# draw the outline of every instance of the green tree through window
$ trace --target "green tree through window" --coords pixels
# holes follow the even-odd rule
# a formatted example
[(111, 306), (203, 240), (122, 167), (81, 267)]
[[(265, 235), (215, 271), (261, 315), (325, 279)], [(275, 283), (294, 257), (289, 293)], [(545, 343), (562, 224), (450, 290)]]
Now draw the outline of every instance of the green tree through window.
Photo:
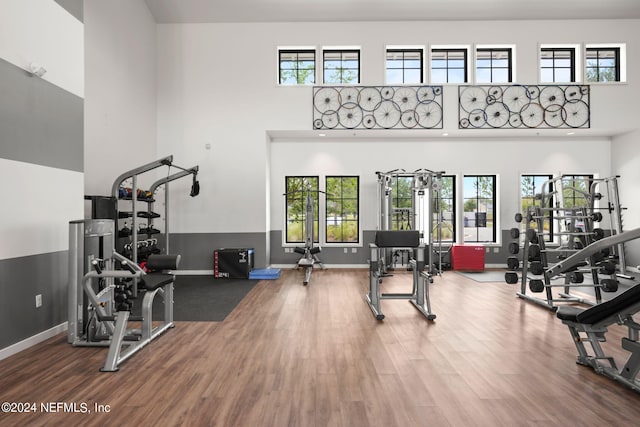
[(464, 176), (463, 200), (464, 218), (464, 240), (470, 242), (496, 242), (496, 226), (495, 217), (496, 197), (495, 193), (496, 175), (480, 175), (478, 176)]
[[(434, 215), (433, 224), (437, 225), (440, 220), (441, 230), (441, 238), (443, 242), (455, 242), (456, 227), (455, 216), (455, 176), (451, 175), (443, 175), (440, 181), (440, 197), (436, 201), (436, 192), (433, 193)], [(434, 241), (438, 236), (434, 235)], [(440, 219), (437, 218), (440, 212)]]
[(327, 243), (359, 243), (359, 178), (346, 176), (328, 176), (326, 179), (326, 226), (325, 230)]
[(586, 51), (586, 70), (585, 68), (586, 80), (589, 82), (611, 82), (620, 81), (620, 48), (587, 48)]
[(392, 220), (391, 224), (392, 230), (399, 230), (412, 229), (412, 215), (411, 215), (413, 191), (413, 176), (395, 176), (392, 182)]
[(323, 53), (323, 82), (326, 84), (355, 84), (359, 83), (360, 71), (360, 50), (325, 50)]
[(593, 180), (593, 175), (563, 175), (562, 183), (564, 207), (569, 208), (576, 208), (589, 207), (589, 203), (587, 196), (590, 191), (590, 187)]
[[(552, 179), (552, 175), (521, 175), (521, 213), (525, 218), (529, 207), (534, 206), (541, 207), (541, 199), (544, 183)], [(543, 222), (544, 231), (548, 234), (545, 239), (547, 241), (553, 241), (553, 210), (543, 211), (545, 218)], [(553, 190), (553, 183), (548, 183), (545, 192), (549, 195)], [(528, 225), (525, 220), (521, 224), (521, 231), (524, 232)], [(549, 203), (553, 203), (553, 199), (549, 199)]]
[(286, 192), (285, 196), (286, 202), (286, 243), (304, 243), (307, 231), (306, 228), (306, 206), (307, 190), (311, 190), (314, 206), (314, 242), (318, 242), (318, 190), (319, 180), (317, 176), (290, 176), (285, 178)]
[(279, 84), (315, 84), (315, 50), (279, 50)]

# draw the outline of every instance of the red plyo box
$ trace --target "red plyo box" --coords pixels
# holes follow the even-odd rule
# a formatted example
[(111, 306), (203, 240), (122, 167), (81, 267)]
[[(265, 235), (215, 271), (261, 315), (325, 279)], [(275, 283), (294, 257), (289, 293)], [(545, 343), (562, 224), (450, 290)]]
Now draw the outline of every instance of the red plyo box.
[(453, 245), (451, 251), (451, 261), (453, 270), (464, 271), (484, 271), (485, 265), (485, 250), (484, 246), (472, 245)]

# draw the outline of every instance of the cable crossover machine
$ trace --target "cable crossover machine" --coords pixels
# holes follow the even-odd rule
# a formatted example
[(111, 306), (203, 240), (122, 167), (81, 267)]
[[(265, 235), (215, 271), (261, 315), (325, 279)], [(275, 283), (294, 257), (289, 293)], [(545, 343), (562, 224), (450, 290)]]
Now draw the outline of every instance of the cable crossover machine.
[[(445, 171), (434, 171), (422, 168), (412, 172), (407, 172), (403, 169), (397, 169), (387, 172), (376, 172), (378, 179), (378, 185), (377, 189), (379, 206), (378, 224), (378, 230), (382, 231), (405, 230), (415, 230), (419, 232), (420, 242), (427, 252), (425, 263), (430, 273), (440, 275), (442, 271), (442, 236), (443, 218), (441, 206), (442, 177)], [(385, 275), (390, 267), (395, 264), (401, 253), (397, 248), (388, 248), (380, 251), (380, 261), (381, 274)], [(403, 179), (407, 179), (406, 195), (399, 195), (403, 191), (398, 188), (394, 189), (394, 185), (398, 187)], [(394, 202), (394, 198), (403, 200)], [(404, 249), (405, 254), (411, 252)]]
[[(433, 282), (433, 274), (441, 274), (442, 260), (442, 215), (440, 207), (442, 172), (436, 172), (426, 169), (420, 169), (408, 174), (400, 169), (387, 172), (377, 172), (379, 209), (378, 228), (375, 238), (375, 243), (370, 244), (369, 291), (365, 299), (376, 319), (383, 320), (385, 316), (381, 308), (381, 299), (406, 299), (429, 320), (435, 320), (436, 316), (431, 310), (429, 294), (429, 284)], [(410, 293), (381, 293), (382, 278), (389, 276), (388, 270), (401, 254), (406, 255), (408, 269), (412, 271), (413, 285)], [(409, 197), (402, 207), (399, 203), (394, 205), (394, 183), (398, 186), (402, 179), (410, 180)], [(395, 189), (395, 193), (399, 194), (399, 189)], [(437, 263), (433, 260), (437, 254)]]
[(321, 251), (321, 246), (315, 246), (314, 230), (315, 214), (315, 206), (314, 195), (326, 194), (324, 191), (313, 189), (308, 185), (301, 190), (287, 192), (283, 194), (287, 199), (291, 196), (298, 194), (303, 194), (305, 216), (304, 227), (305, 238), (303, 247), (295, 247), (293, 251), (303, 256), (297, 262), (297, 268), (303, 268), (305, 272), (303, 282), (305, 286), (310, 282), (311, 274), (315, 265), (320, 266), (322, 270), (326, 269), (318, 255)]

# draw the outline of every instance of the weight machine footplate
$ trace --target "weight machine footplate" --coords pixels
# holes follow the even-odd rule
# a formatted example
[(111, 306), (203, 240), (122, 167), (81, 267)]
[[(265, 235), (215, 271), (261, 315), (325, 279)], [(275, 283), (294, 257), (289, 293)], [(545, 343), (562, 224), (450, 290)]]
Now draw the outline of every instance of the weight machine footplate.
[(415, 298), (415, 294), (403, 293), (384, 293), (380, 294), (380, 299), (408, 299)]

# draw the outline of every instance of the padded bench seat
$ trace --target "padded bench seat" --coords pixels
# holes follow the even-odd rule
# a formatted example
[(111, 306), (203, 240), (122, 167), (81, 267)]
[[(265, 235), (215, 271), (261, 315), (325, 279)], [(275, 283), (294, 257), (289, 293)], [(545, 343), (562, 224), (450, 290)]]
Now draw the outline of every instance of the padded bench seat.
[(154, 290), (158, 288), (162, 287), (171, 283), (174, 281), (174, 275), (170, 274), (160, 273), (151, 273), (153, 274), (148, 274), (144, 276), (142, 281), (144, 286), (147, 290)]
[[(637, 378), (640, 371), (640, 325), (633, 319), (633, 315), (640, 311), (640, 285), (636, 285), (608, 301), (586, 309), (568, 306), (559, 307), (556, 314), (569, 329), (574, 344), (578, 352), (576, 363), (592, 367), (596, 373), (604, 375), (621, 383), (637, 392), (640, 392), (640, 382)], [(615, 324), (622, 325), (628, 327), (628, 336), (622, 338), (621, 343), (622, 348), (630, 353), (624, 365), (619, 370), (614, 358), (607, 355), (600, 343), (606, 341), (607, 326)]]
[(636, 304), (640, 302), (640, 285), (636, 285), (608, 301), (606, 301), (595, 306), (585, 309), (569, 306), (565, 306), (559, 307), (556, 314), (559, 319), (584, 324), (596, 324), (604, 321), (613, 316), (625, 314), (625, 310), (630, 309)]

